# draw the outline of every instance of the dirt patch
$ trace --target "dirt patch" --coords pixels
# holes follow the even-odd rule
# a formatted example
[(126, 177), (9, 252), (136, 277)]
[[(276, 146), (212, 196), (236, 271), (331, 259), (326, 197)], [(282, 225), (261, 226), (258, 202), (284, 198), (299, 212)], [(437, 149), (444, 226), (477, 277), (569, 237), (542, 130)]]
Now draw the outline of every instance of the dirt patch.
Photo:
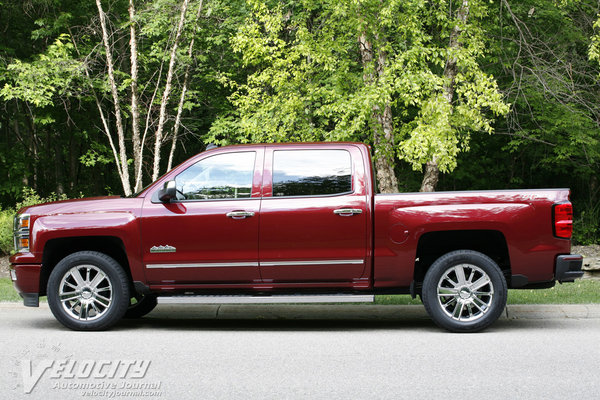
[(584, 256), (586, 258), (600, 258), (600, 245), (591, 245), (587, 246), (572, 246), (572, 248), (571, 253), (576, 254), (580, 254)]
[(0, 256), (0, 278), (9, 277), (9, 269), (10, 265), (8, 256)]

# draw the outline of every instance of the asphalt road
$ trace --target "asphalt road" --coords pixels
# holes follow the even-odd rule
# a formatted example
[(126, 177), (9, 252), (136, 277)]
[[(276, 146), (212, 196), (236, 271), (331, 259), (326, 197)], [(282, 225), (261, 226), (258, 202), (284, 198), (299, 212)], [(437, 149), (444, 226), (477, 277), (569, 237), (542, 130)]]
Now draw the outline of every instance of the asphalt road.
[(486, 399), (597, 399), (600, 391), (600, 318), (563, 318), (551, 313), (517, 319), (504, 317), (485, 332), (476, 334), (453, 334), (442, 331), (426, 318), (420, 307), (412, 307), (410, 312), (371, 313), (369, 308), (340, 308), (339, 319), (319, 319), (323, 314), (319, 309), (299, 320), (299, 308), (280, 306), (275, 313), (267, 306), (252, 307), (254, 320), (240, 319), (245, 309), (229, 308), (229, 319), (212, 320), (219, 307), (161, 307), (143, 320), (125, 321), (109, 332), (75, 332), (67, 330), (57, 323), (46, 306), (35, 309), (0, 304), (0, 348), (3, 354), (0, 378), (0, 399), (79, 399), (83, 397), (117, 398), (198, 399)]

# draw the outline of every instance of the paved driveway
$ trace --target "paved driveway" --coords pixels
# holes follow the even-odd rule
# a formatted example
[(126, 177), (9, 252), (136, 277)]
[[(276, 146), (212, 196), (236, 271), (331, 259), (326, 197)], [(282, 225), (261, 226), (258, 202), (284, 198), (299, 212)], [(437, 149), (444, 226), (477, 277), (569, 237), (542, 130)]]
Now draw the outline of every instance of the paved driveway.
[[(123, 322), (109, 332), (75, 332), (67, 330), (57, 323), (46, 306), (35, 309), (3, 303), (0, 307), (0, 344), (3, 356), (0, 384), (0, 399), (44, 399), (107, 398), (208, 399), (443, 399), (463, 398), (484, 399), (593, 399), (600, 393), (600, 320), (595, 306), (586, 310), (580, 307), (547, 308), (515, 309), (485, 332), (477, 334), (452, 334), (440, 330), (426, 317), (421, 307), (325, 306), (256, 306), (160, 307), (146, 319)], [(327, 317), (328, 312), (339, 319)]]

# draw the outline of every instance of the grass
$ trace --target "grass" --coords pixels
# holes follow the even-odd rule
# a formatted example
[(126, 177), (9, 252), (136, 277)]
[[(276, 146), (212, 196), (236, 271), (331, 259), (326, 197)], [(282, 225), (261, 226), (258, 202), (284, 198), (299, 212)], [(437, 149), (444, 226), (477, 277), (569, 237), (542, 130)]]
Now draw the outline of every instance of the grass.
[[(508, 304), (579, 304), (600, 303), (600, 281), (596, 280), (579, 280), (574, 283), (558, 284), (554, 288), (533, 290), (528, 289), (522, 290), (509, 290), (508, 297)], [(412, 305), (421, 304), (419, 299), (412, 299), (407, 295), (382, 295), (376, 297), (375, 304), (394, 305)]]
[[(508, 304), (579, 304), (600, 303), (600, 281), (596, 280), (580, 280), (573, 283), (568, 283), (563, 285), (557, 284), (554, 288), (538, 290), (509, 290), (508, 299)], [(376, 297), (375, 304), (388, 305), (421, 305), (420, 299), (413, 299), (408, 295), (380, 295)], [(22, 300), (13, 287), (11, 280), (8, 278), (0, 278), (0, 302), (21, 302)], [(46, 298), (42, 298), (44, 302)]]
[(549, 289), (535, 290), (509, 290), (508, 299), (508, 304), (579, 304), (600, 303), (600, 281), (596, 280), (579, 280), (573, 283), (559, 284), (554, 287)]
[(0, 301), (7, 302), (22, 301), (21, 297), (18, 294), (14, 288), (12, 282), (9, 278), (0, 278)]

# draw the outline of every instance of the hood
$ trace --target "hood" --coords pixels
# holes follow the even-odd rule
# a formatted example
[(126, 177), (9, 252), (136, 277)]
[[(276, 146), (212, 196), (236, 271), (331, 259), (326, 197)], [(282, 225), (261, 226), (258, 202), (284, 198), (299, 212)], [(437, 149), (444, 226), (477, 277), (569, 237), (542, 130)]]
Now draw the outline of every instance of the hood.
[(102, 197), (96, 197), (57, 201), (24, 207), (19, 210), (19, 214), (42, 215), (68, 214), (77, 213), (86, 213), (115, 211), (132, 211), (133, 208), (141, 207), (141, 203), (144, 199), (136, 198), (125, 198), (118, 196), (104, 196)]

